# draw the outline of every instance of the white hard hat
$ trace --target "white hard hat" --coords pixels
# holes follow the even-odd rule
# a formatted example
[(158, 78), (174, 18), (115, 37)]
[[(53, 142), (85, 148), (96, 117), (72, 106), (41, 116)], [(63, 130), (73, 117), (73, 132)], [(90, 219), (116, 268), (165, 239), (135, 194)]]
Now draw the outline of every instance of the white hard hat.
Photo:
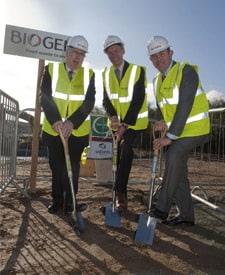
[(88, 43), (86, 39), (82, 35), (79, 35), (71, 37), (68, 41), (67, 46), (68, 47), (76, 48), (85, 52), (86, 54), (88, 51)]
[(124, 43), (118, 36), (114, 35), (109, 35), (105, 40), (103, 45), (104, 51), (105, 53), (107, 49), (107, 48), (111, 46), (117, 44), (121, 44), (124, 48)]
[(164, 50), (170, 47), (170, 46), (166, 38), (161, 36), (153, 36), (148, 42), (147, 46), (148, 54), (151, 55), (155, 54)]

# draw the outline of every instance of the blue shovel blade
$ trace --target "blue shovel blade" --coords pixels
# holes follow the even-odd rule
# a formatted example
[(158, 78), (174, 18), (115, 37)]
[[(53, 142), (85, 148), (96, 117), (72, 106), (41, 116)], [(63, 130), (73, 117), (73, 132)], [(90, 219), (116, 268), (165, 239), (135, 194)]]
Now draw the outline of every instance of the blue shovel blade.
[(111, 203), (107, 203), (105, 207), (105, 224), (108, 226), (120, 228), (121, 226), (121, 216), (120, 214), (115, 208), (114, 212), (111, 205)]
[(145, 215), (143, 214), (139, 216), (139, 218), (138, 227), (135, 236), (135, 241), (138, 242), (148, 244), (148, 245), (152, 245), (153, 242), (155, 229), (157, 220), (155, 220), (157, 219), (149, 216), (151, 215)]
[(85, 224), (83, 218), (81, 214), (81, 212), (76, 212), (77, 221), (79, 229), (79, 230), (81, 233), (85, 231)]

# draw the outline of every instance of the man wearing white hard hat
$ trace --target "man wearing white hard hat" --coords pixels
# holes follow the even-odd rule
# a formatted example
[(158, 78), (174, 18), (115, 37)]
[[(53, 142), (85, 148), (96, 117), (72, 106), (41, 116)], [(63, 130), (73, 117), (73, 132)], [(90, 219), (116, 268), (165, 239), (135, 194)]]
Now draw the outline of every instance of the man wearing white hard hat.
[(115, 183), (116, 199), (116, 208), (119, 210), (123, 210), (127, 208), (127, 186), (134, 153), (132, 148), (136, 136), (148, 126), (148, 113), (146, 87), (147, 83), (146, 76), (146, 70), (144, 67), (126, 62), (123, 57), (125, 53), (124, 44), (120, 37), (113, 35), (109, 35), (104, 42), (104, 51), (107, 55), (112, 65), (105, 68), (103, 75), (103, 81), (104, 93), (103, 104), (110, 120), (110, 127), (114, 130), (114, 134), (117, 140), (119, 149), (118, 152), (118, 163)]
[[(63, 210), (65, 213), (73, 211), (72, 197), (68, 178), (63, 146), (59, 134), (60, 129), (65, 139), (68, 139), (69, 151), (72, 169), (74, 190), (76, 195), (78, 191), (78, 180), (79, 176), (81, 155), (84, 149), (89, 144), (90, 118), (90, 113), (94, 107), (95, 99), (95, 76), (93, 70), (82, 67), (84, 59), (88, 50), (88, 41), (81, 35), (77, 35), (69, 39), (66, 48), (66, 59), (65, 63), (50, 63), (46, 66), (41, 86), (41, 92), (40, 101), (45, 115), (42, 128), (42, 140), (48, 146), (49, 158), (49, 162), (52, 173), (52, 202), (48, 207), (48, 211), (53, 214), (59, 211), (64, 206)], [(82, 211), (86, 209), (87, 204), (76, 204), (77, 211)]]
[[(173, 60), (173, 52), (170, 45), (165, 37), (159, 36), (153, 36), (149, 41), (147, 47), (149, 57), (155, 68), (159, 71), (153, 80), (153, 88), (155, 95), (158, 108), (159, 119), (154, 126), (154, 131), (166, 131), (166, 135), (160, 138), (156, 138), (153, 142), (154, 149), (166, 148), (166, 164), (159, 197), (157, 201), (156, 208), (151, 211), (151, 215), (162, 220), (162, 223), (173, 226), (178, 225), (194, 225), (195, 221), (194, 210), (188, 177), (188, 168), (187, 164), (189, 155), (192, 150), (208, 141), (209, 137), (210, 125), (208, 110), (209, 107), (205, 92), (203, 90), (198, 74), (198, 70), (197, 66), (188, 64), (187, 62), (181, 63)], [(175, 202), (179, 210), (175, 217), (168, 217), (173, 202)]]

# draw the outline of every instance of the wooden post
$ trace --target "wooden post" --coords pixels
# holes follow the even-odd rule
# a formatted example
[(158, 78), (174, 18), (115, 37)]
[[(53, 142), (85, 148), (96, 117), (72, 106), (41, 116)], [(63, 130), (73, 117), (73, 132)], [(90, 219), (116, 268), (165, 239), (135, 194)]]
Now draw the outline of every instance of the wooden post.
[(45, 61), (43, 60), (39, 60), (38, 73), (37, 83), (36, 90), (36, 94), (35, 113), (33, 127), (32, 149), (31, 171), (30, 176), (30, 190), (28, 190), (32, 193), (35, 193), (36, 189), (36, 179), (37, 171), (38, 157), (39, 145), (40, 127), (41, 109), (39, 101), (40, 93), (40, 87), (43, 73), (44, 69)]

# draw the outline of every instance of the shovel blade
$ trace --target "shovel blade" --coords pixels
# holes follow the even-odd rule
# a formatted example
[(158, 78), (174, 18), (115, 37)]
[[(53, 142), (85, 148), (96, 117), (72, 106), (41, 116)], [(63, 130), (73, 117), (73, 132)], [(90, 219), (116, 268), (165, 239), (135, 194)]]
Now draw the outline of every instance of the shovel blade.
[(152, 245), (153, 242), (155, 229), (157, 220), (155, 220), (157, 219), (149, 216), (151, 215), (145, 215), (143, 214), (139, 216), (139, 218), (138, 227), (135, 236), (135, 241), (138, 242), (148, 244), (148, 245)]
[(76, 214), (73, 210), (73, 212), (67, 213), (67, 215), (69, 223), (72, 227), (78, 236), (80, 236), (80, 234), (84, 232), (85, 228), (85, 226), (82, 216), (80, 212), (76, 212)]
[(105, 207), (105, 224), (108, 226), (119, 228), (121, 227), (121, 216), (120, 214), (115, 208), (114, 212), (111, 205), (111, 203), (107, 203)]
[(85, 230), (85, 225), (81, 212), (76, 212), (77, 221), (79, 229), (79, 230), (82, 234)]

